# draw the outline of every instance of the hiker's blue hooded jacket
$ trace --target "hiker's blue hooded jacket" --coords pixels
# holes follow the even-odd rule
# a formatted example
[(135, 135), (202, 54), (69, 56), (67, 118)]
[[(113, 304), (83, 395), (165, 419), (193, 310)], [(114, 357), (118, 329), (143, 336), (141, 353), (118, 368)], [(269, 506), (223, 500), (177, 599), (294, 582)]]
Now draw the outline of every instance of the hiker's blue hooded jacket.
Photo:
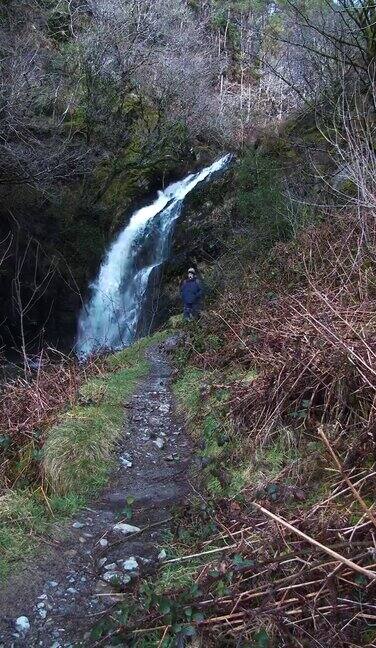
[(188, 279), (184, 280), (181, 286), (181, 294), (183, 301), (185, 305), (193, 305), (197, 303), (200, 299), (203, 291), (199, 282), (196, 278)]

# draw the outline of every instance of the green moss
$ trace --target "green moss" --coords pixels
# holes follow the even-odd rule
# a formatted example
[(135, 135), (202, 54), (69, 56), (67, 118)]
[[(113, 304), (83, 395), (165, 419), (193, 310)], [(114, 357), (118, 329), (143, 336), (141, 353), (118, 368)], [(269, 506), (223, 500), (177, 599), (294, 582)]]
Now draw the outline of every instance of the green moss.
[(174, 393), (181, 407), (188, 415), (193, 417), (199, 412), (201, 399), (200, 394), (200, 389), (202, 381), (209, 373), (194, 367), (188, 366), (182, 376), (174, 383), (173, 388)]
[(226, 491), (228, 497), (233, 498), (238, 497), (242, 490), (247, 484), (247, 467), (243, 465), (231, 468), (230, 473), (230, 481)]
[[(282, 188), (282, 163), (278, 158), (280, 151), (274, 153), (277, 159), (268, 152), (257, 151), (250, 149), (246, 153), (238, 165), (236, 174), (237, 196), (237, 205), (240, 216), (244, 222), (249, 225), (252, 233), (253, 251), (255, 255), (263, 253), (270, 248), (278, 241), (288, 240), (292, 235), (290, 223)], [(281, 140), (277, 140), (278, 143), (282, 144)]]

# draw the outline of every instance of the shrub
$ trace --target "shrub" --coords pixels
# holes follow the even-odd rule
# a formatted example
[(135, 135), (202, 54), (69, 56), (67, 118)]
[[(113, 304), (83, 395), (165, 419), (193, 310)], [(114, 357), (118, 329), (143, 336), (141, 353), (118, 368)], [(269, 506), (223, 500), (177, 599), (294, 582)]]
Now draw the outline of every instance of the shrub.
[(271, 247), (277, 241), (290, 239), (292, 232), (285, 206), (285, 200), (282, 193), (281, 168), (279, 163), (269, 156), (259, 151), (250, 149), (243, 157), (238, 167), (236, 176), (237, 190), (237, 198), (239, 213), (243, 221), (249, 224), (249, 230), (250, 245), (253, 246), (255, 252), (260, 252)]

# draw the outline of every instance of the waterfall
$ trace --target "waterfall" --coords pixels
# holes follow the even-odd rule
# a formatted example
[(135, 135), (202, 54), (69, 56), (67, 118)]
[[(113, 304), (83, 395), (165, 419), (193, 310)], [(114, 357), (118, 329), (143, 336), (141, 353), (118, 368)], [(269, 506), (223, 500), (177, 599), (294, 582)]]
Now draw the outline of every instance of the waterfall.
[(158, 269), (168, 256), (170, 239), (176, 219), (180, 216), (184, 198), (199, 183), (209, 179), (213, 174), (227, 168), (231, 159), (231, 155), (226, 155), (198, 173), (189, 175), (181, 181), (169, 185), (164, 191), (160, 191), (154, 202), (136, 211), (132, 216), (128, 224), (120, 233), (109, 249), (102, 263), (96, 280), (90, 285), (91, 296), (88, 302), (82, 309), (79, 317), (76, 347), (78, 357), (84, 358), (102, 349), (118, 349), (130, 344), (136, 339), (141, 316), (148, 294), (149, 281), (152, 273)]

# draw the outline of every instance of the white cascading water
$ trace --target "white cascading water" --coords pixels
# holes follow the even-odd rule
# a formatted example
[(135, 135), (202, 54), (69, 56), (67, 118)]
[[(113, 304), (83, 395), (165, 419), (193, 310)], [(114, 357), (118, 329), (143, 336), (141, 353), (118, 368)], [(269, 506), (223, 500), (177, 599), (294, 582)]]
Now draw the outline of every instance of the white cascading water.
[(171, 233), (176, 220), (180, 215), (184, 198), (197, 184), (209, 179), (215, 173), (225, 169), (229, 165), (232, 155), (226, 155), (198, 173), (189, 175), (181, 181), (169, 185), (165, 190), (160, 192), (153, 203), (136, 211), (132, 216), (128, 224), (120, 233), (109, 249), (101, 266), (96, 280), (91, 284), (92, 296), (80, 313), (76, 346), (78, 357), (85, 358), (95, 352), (105, 349), (119, 349), (132, 343), (136, 338), (142, 312), (146, 299), (150, 276), (167, 258)]

